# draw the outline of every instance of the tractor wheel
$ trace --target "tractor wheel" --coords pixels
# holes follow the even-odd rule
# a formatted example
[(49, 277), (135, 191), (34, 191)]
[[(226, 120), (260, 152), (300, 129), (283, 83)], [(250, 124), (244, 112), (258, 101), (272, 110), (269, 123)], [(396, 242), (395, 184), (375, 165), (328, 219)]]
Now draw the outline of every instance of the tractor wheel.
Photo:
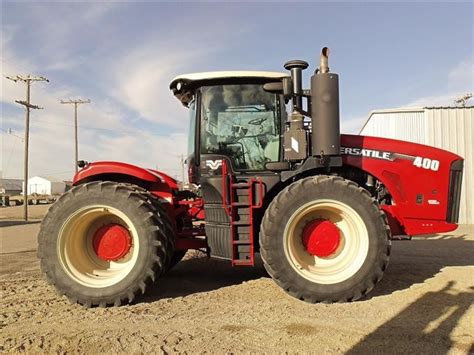
[(156, 213), (161, 216), (166, 216), (166, 218), (161, 218), (165, 235), (169, 237), (166, 240), (166, 250), (171, 250), (174, 252), (167, 253), (163, 272), (166, 272), (177, 263), (179, 262), (179, 260), (175, 262), (175, 254), (180, 252), (175, 250), (175, 234), (173, 226), (167, 212), (165, 208), (157, 196), (149, 193), (149, 191), (141, 187), (128, 183), (124, 183), (124, 184), (133, 188), (137, 192), (141, 194), (147, 198), (152, 203), (156, 210)]
[(152, 200), (152, 196), (136, 186), (112, 182), (93, 182), (75, 187), (62, 195), (50, 209), (42, 223), (38, 239), (38, 254), (43, 272), (50, 283), (55, 286), (60, 294), (65, 294), (72, 302), (81, 304), (87, 307), (115, 305), (132, 302), (136, 295), (144, 293), (147, 285), (159, 277), (167, 267), (174, 252), (172, 238), (166, 226), (170, 224), (168, 215), (162, 210), (158, 210)]
[[(170, 220), (168, 218), (164, 223), (165, 230), (167, 235), (174, 236), (171, 238), (169, 238), (169, 242), (173, 244), (170, 246), (174, 251), (168, 258), (164, 272), (166, 272), (170, 270), (180, 262), (187, 252), (187, 250), (174, 250), (174, 243), (175, 239), (174, 230)], [(163, 207), (159, 200), (155, 195), (151, 195), (151, 200), (154, 205), (161, 213), (166, 214), (166, 212)], [(144, 188), (138, 188), (141, 193), (149, 193)]]
[(377, 203), (366, 190), (351, 181), (339, 177), (322, 175), (303, 179), (293, 183), (278, 194), (266, 211), (262, 221), (260, 235), (260, 251), (266, 270), (279, 286), (292, 296), (311, 303), (322, 302), (344, 302), (358, 299), (369, 292), (382, 277), (388, 263), (390, 251), (390, 232), (385, 215), (379, 208)]

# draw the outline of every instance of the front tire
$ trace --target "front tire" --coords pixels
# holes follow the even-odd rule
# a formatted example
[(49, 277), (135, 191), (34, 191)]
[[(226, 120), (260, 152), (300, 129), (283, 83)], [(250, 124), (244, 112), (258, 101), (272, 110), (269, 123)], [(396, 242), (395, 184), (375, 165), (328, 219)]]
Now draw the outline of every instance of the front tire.
[(139, 294), (143, 294), (147, 286), (161, 275), (167, 267), (171, 256), (174, 251), (170, 233), (168, 216), (156, 207), (152, 197), (137, 186), (112, 182), (91, 182), (73, 188), (60, 197), (51, 208), (43, 221), (38, 238), (38, 253), (42, 270), (49, 282), (54, 285), (60, 294), (64, 294), (73, 302), (79, 303), (87, 307), (96, 306), (118, 305), (131, 302)]
[(266, 211), (261, 225), (260, 240), (260, 249), (265, 268), (276, 283), (292, 296), (308, 302), (342, 302), (356, 300), (369, 292), (382, 277), (387, 266), (390, 252), (390, 233), (385, 215), (367, 191), (351, 181), (339, 177), (322, 175), (303, 179), (293, 183), (278, 194)]

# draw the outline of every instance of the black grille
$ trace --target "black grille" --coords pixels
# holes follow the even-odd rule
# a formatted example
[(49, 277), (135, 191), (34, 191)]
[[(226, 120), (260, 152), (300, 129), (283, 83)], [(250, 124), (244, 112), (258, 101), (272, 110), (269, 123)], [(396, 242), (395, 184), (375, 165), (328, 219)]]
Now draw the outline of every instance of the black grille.
[(463, 164), (463, 160), (457, 160), (452, 163), (450, 171), (449, 190), (448, 201), (447, 218), (447, 222), (452, 223), (458, 223), (460, 204), (461, 190), (462, 180)]

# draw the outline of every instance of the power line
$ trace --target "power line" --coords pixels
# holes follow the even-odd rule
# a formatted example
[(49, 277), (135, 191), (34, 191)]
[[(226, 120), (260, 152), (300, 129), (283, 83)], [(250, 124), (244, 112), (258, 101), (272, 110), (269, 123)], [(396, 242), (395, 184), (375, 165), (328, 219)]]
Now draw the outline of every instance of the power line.
[(46, 176), (55, 175), (71, 174), (75, 172), (73, 170), (69, 170), (67, 171), (60, 171), (50, 172), (46, 172), (38, 173), (38, 175)]
[(9, 168), (10, 163), (12, 155), (13, 155), (13, 152), (15, 148), (17, 141), (18, 140), (14, 140), (13, 143), (12, 148), (9, 155), (6, 166), (5, 171), (4, 170), (5, 175), (6, 175)]
[[(107, 128), (88, 126), (86, 126), (78, 124), (78, 128), (83, 129), (89, 130), (106, 131), (113, 133), (131, 135), (139, 136), (142, 133), (139, 131), (132, 131), (134, 130), (126, 131), (118, 130)], [(53, 122), (44, 120), (40, 120), (38, 119), (34, 121), (46, 124), (54, 125), (58, 125), (68, 127), (73, 127), (74, 125), (58, 122)], [(156, 137), (167, 137), (172, 138), (170, 134), (158, 134), (152, 133), (150, 134)]]
[(29, 75), (25, 76), (15, 75), (17, 76), (7, 76), (6, 78), (15, 82), (23, 82), (26, 86), (26, 101), (18, 100), (14, 100), (19, 104), (24, 106), (26, 110), (25, 120), (24, 157), (24, 191), (23, 195), (24, 213), (24, 218), (26, 222), (28, 219), (28, 158), (29, 136), (30, 109), (40, 109), (40, 107), (30, 103), (30, 90), (32, 82), (37, 82), (44, 81), (49, 82), (49, 80), (44, 77), (40, 76), (33, 76)]
[(24, 139), (24, 138), (15, 134), (13, 134), (11, 129), (5, 130), (7, 129), (0, 128), (0, 130), (4, 131), (7, 134), (17, 138), (23, 141)]
[(6, 60), (5, 57), (0, 57), (1, 61), (5, 64), (11, 66), (14, 70), (18, 69), (20, 71), (27, 73), (27, 72), (31, 72), (31, 68), (27, 68), (23, 65), (18, 63), (18, 61), (15, 61), (15, 64)]
[(78, 105), (82, 104), (91, 103), (90, 99), (85, 100), (79, 99), (72, 100), (70, 99), (68, 100), (60, 100), (61, 104), (73, 104), (74, 106), (74, 124), (75, 146), (75, 158), (74, 163), (75, 171), (77, 174), (78, 168), (78, 128), (77, 119)]

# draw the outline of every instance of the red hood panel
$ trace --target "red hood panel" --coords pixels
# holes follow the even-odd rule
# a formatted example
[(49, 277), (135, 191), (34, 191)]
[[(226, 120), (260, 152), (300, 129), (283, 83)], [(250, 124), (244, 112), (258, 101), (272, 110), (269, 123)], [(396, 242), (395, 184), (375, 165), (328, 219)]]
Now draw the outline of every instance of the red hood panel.
[(413, 226), (410, 234), (419, 234), (423, 231), (429, 232), (429, 227), (433, 227), (433, 221), (446, 221), (448, 206), (448, 194), (451, 164), (457, 160), (463, 160), (460, 156), (444, 150), (424, 145), (403, 141), (367, 136), (341, 135), (341, 152), (344, 163), (358, 168), (371, 174), (383, 183), (392, 196), (394, 213), (409, 227), (411, 219), (420, 221), (426, 219), (426, 226), (422, 226), (423, 222), (418, 222), (416, 228)]

